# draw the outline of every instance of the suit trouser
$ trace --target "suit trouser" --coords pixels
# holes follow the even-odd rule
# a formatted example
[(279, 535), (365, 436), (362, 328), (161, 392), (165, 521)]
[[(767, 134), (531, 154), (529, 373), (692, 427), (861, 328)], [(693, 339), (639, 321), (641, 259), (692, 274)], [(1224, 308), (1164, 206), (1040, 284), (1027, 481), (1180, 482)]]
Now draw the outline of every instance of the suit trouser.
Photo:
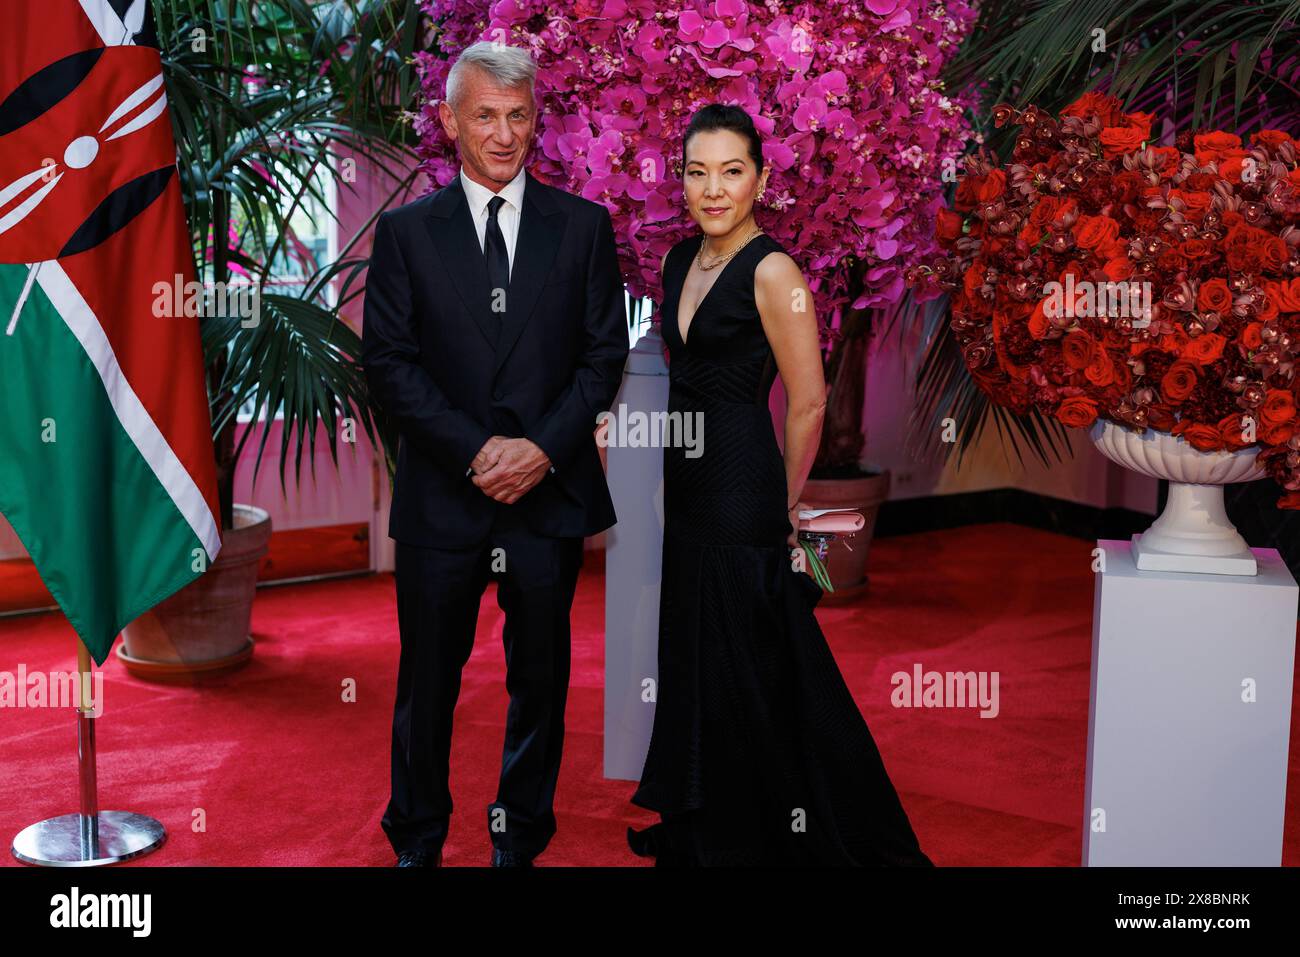
[(453, 805), (448, 784), (453, 713), (460, 688), (462, 668), (471, 654), (481, 599), (490, 577), (498, 580), (497, 603), (505, 614), (503, 633), (509, 699), (501, 770), (496, 800), (487, 806), (488, 830), (494, 847), (533, 856), (544, 850), (557, 828), (552, 806), (561, 760), (570, 663), (570, 611), (583, 555), (583, 539), (541, 537), (522, 524), (514, 507), (499, 502), (490, 539), (471, 549), (445, 549), (396, 544), (395, 571), (401, 650), (392, 737), (392, 794), (381, 824), (396, 853), (420, 848), (436, 854), (446, 838)]

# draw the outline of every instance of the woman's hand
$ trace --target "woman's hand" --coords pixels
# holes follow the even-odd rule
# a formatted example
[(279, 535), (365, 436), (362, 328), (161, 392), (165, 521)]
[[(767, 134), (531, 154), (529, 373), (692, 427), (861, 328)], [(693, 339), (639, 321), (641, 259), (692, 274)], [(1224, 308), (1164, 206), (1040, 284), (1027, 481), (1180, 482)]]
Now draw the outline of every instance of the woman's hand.
[(803, 510), (807, 510), (810, 507), (805, 503), (800, 501), (788, 511), (788, 519), (792, 529), (791, 533), (787, 539), (787, 543), (791, 548), (798, 547), (799, 518), (798, 513)]

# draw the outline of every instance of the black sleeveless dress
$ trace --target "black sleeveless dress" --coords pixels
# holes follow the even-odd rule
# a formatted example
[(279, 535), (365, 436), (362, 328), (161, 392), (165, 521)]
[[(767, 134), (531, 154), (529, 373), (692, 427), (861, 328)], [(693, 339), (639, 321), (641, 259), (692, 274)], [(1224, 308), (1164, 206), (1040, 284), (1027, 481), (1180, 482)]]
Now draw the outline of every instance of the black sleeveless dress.
[(658, 865), (802, 865), (933, 866), (922, 852), (860, 711), (846, 686), (813, 613), (822, 591), (809, 575), (791, 566), (784, 466), (767, 403), (777, 368), (754, 302), (754, 276), (759, 260), (782, 246), (762, 233), (725, 264), (681, 337), (677, 321), (679, 295), (702, 234), (674, 245), (666, 260), (661, 328), (670, 353), (668, 410), (702, 421), (702, 454), (694, 453), (687, 442), (664, 442), (664, 532), (659, 629), (657, 700), (651, 741), (634, 804), (660, 813), (660, 822), (641, 830), (628, 829), (629, 846), (640, 856), (654, 856)]

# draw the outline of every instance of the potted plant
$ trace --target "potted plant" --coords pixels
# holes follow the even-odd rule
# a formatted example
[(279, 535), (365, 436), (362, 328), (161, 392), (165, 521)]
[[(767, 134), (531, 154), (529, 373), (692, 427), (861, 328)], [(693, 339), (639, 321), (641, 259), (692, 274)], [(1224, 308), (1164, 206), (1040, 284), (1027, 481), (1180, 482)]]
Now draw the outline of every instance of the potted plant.
[(1229, 132), (1180, 133), (1171, 147), (1152, 144), (1155, 113), (1125, 112), (1116, 97), (1089, 92), (1054, 116), (1035, 107), (995, 106), (996, 123), (1019, 128), (1011, 161), (1001, 166), (984, 156), (970, 157), (952, 209), (941, 212), (937, 231), (948, 255), (917, 276), (951, 292), (951, 329), (972, 378), (993, 403), (1022, 415), (1032, 408), (1068, 427), (1089, 428), (1097, 448), (1120, 465), (1173, 482), (1168, 508), (1133, 545), (1137, 568), (1167, 571), (1254, 575), (1256, 561), (1225, 515), (1221, 485), (1271, 475), (1286, 492), (1276, 503), (1283, 509), (1300, 509), (1300, 428), (1295, 371), (1300, 345), (1300, 144), (1282, 130), (1257, 130), (1248, 140)]
[[(1084, 7), (1062, 0), (1029, 8), (1017, 3), (982, 3), (975, 29), (943, 71), (949, 89), (978, 91), (981, 106), (969, 112), (979, 140), (993, 156), (1008, 160), (1023, 129), (1013, 125), (996, 126), (993, 103), (1034, 104), (1047, 113), (1057, 113), (1085, 92), (1103, 92), (1119, 97), (1126, 112), (1159, 112), (1162, 122), (1151, 130), (1151, 142), (1172, 146), (1179, 135), (1214, 129), (1239, 133), (1268, 128), (1300, 135), (1286, 53), (1300, 43), (1300, 27), (1285, 2), (1265, 2), (1251, 7), (1249, 16), (1232, 18), (1232, 30), (1222, 29), (1223, 18), (1240, 10), (1224, 3), (1205, 3), (1190, 11), (1156, 0), (1112, 0)], [(990, 423), (1021, 461), (1029, 451), (1045, 466), (1072, 454), (1065, 423), (1034, 406), (1016, 409), (997, 403), (969, 372), (945, 299), (937, 299), (924, 314), (915, 314), (924, 355), (917, 381), (917, 408), (912, 436), (917, 445), (956, 455), (957, 465)], [(1285, 487), (1269, 478), (1226, 488), (1228, 510), (1249, 542), (1278, 548), (1296, 576), (1300, 573), (1300, 513), (1273, 507)], [(932, 442), (944, 419), (954, 420), (956, 439), (952, 444)]]
[[(201, 317), (223, 533), (223, 550), (203, 576), (125, 628), (118, 653), (132, 672), (158, 680), (184, 680), (241, 666), (252, 652), (249, 624), (258, 568), (271, 536), (266, 511), (234, 503), (234, 474), (241, 455), (256, 444), (255, 475), (270, 437), (269, 422), (282, 418), (280, 482), (283, 490), (292, 445), (295, 480), (322, 432), (336, 462), (341, 424), (348, 420), (391, 457), (392, 435), (370, 404), (359, 362), (360, 338), (340, 317), (340, 310), (361, 291), (353, 286), (368, 261), (347, 253), (388, 203), (384, 203), (332, 262), (321, 266), (305, 255), (291, 225), (309, 196), (332, 216), (317, 173), (327, 169), (340, 189), (352, 187), (357, 159), (408, 167), (411, 154), (403, 109), (417, 89), (410, 76), (410, 55), (425, 39), (424, 22), (415, 0), (353, 0), (307, 4), (284, 0), (214, 6), (197, 0), (155, 0), (160, 45), (197, 278), (209, 290), (250, 283), (258, 292), (255, 314), (210, 310)], [(388, 199), (405, 191), (417, 174), (412, 170)], [(288, 285), (274, 282), (286, 272), (300, 277)]]

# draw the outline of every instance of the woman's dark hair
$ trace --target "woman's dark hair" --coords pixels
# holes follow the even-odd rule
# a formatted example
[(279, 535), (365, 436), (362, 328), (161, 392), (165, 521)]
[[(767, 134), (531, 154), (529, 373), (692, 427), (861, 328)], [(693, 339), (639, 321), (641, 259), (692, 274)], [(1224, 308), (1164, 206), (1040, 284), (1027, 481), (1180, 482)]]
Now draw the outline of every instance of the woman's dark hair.
[(748, 153), (758, 171), (763, 169), (762, 141), (750, 115), (738, 106), (713, 103), (705, 106), (696, 111), (693, 115), (683, 137), (682, 167), (684, 172), (686, 165), (686, 147), (693, 135), (700, 132), (720, 130), (729, 130), (746, 139), (748, 143)]

